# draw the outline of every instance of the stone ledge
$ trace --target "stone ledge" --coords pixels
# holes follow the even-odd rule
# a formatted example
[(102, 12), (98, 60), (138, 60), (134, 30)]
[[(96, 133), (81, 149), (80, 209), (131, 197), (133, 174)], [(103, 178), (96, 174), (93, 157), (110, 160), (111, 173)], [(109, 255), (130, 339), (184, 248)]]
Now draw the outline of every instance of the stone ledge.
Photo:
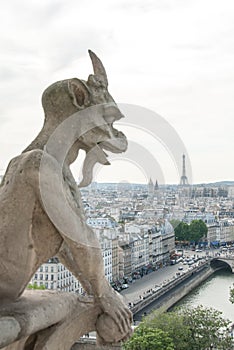
[(82, 339), (78, 341), (72, 346), (71, 350), (121, 350), (122, 348), (122, 346), (120, 344), (104, 346), (97, 346), (95, 340), (91, 339)]
[(0, 349), (9, 350), (22, 350), (26, 349), (31, 350), (39, 350), (43, 349), (48, 350), (70, 350), (71, 346), (83, 335), (94, 330), (97, 317), (100, 312), (99, 308), (94, 306), (93, 299), (89, 297), (84, 297), (71, 293), (64, 293), (53, 291), (26, 290), (22, 296), (16, 302), (0, 304)]

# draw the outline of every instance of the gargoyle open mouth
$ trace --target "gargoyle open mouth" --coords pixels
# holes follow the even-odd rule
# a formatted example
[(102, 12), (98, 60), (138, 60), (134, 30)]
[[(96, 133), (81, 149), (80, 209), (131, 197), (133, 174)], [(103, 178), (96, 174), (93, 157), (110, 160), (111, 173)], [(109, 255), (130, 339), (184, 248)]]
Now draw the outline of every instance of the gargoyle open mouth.
[(126, 151), (127, 147), (127, 140), (125, 135), (121, 132), (115, 129), (115, 135), (111, 138), (107, 140), (103, 141), (99, 141), (93, 148), (88, 151), (86, 157), (84, 161), (82, 170), (83, 178), (78, 187), (85, 187), (89, 185), (92, 181), (93, 177), (93, 169), (96, 163), (99, 163), (104, 165), (108, 165), (110, 164), (107, 158), (108, 156), (104, 150), (109, 151), (113, 153), (121, 153)]
[(115, 129), (114, 130), (115, 132), (113, 137), (108, 140), (98, 142), (97, 144), (103, 149), (104, 149), (113, 153), (121, 153), (126, 151), (127, 147), (127, 140), (125, 135), (121, 132)]

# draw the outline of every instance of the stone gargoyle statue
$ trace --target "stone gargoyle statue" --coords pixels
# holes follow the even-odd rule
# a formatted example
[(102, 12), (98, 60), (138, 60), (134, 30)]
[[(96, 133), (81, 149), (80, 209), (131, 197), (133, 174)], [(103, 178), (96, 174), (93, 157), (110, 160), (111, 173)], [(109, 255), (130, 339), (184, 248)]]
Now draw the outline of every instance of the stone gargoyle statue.
[[(113, 122), (121, 118), (122, 114), (108, 91), (108, 84), (106, 72), (101, 61), (93, 52), (89, 50), (94, 72), (86, 81), (75, 78), (57, 82), (48, 87), (44, 92), (42, 98), (42, 103), (45, 115), (44, 125), (36, 138), (21, 154), (10, 161), (0, 188), (0, 305), (17, 301), (24, 291), (38, 267), (52, 257), (57, 256), (60, 260), (77, 278), (82, 284), (88, 295), (93, 296), (94, 303), (99, 309), (99, 316), (105, 315), (116, 324), (120, 335), (117, 340), (125, 340), (131, 335), (131, 313), (120, 297), (111, 287), (104, 276), (103, 260), (97, 237), (92, 230), (86, 223), (79, 189), (69, 167), (76, 159), (80, 150), (84, 150), (86, 154), (83, 167), (83, 178), (79, 186), (86, 186), (91, 182), (93, 168), (96, 163), (109, 164), (105, 150), (117, 153), (124, 152), (127, 148), (127, 141), (124, 134), (113, 128)], [(103, 336), (99, 330), (98, 336), (103, 340)]]

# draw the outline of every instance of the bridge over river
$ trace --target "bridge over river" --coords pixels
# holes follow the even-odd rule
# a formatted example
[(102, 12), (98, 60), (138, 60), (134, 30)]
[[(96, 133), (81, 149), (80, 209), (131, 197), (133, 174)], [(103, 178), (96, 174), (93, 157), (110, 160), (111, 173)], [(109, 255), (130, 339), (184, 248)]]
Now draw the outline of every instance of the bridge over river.
[(234, 272), (234, 256), (230, 254), (221, 254), (221, 255), (210, 260), (210, 266), (215, 269), (221, 269), (226, 267), (230, 267), (232, 271), (233, 274)]

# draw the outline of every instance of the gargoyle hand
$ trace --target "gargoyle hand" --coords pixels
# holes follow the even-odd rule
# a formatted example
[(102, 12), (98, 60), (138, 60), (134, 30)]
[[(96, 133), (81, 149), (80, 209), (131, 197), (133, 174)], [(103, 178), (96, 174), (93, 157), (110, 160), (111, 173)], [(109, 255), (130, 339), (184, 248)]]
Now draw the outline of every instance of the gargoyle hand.
[(98, 298), (96, 300), (104, 314), (100, 315), (103, 316), (100, 320), (102, 320), (102, 324), (100, 321), (97, 325), (98, 341), (99, 345), (104, 344), (110, 343), (114, 343), (127, 340), (131, 336), (132, 332), (131, 323), (132, 325), (132, 313), (125, 304), (123, 300), (123, 297), (116, 292), (110, 287), (108, 286), (107, 290)]

